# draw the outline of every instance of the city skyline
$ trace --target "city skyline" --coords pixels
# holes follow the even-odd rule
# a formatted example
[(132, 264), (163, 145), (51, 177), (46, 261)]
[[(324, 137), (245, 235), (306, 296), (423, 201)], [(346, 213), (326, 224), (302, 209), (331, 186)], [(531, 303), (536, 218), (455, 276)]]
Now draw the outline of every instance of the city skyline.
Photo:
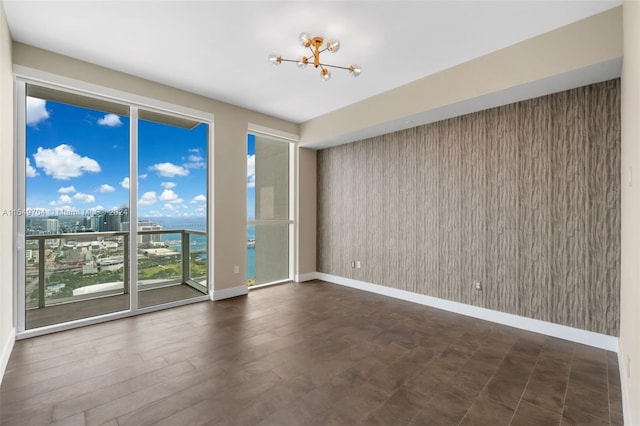
[[(129, 205), (129, 117), (35, 98), (27, 97), (26, 159), (27, 209), (61, 215), (116, 210)], [(206, 215), (206, 163), (208, 126), (203, 123), (191, 130), (154, 122), (138, 120), (138, 217), (185, 217)]]

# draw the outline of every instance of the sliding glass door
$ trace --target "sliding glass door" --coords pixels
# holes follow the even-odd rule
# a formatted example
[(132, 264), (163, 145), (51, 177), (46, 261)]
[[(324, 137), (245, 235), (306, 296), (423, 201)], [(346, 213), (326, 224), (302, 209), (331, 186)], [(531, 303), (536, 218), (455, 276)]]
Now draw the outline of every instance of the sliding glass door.
[(208, 293), (207, 185), (210, 124), (201, 120), (65, 90), (20, 82), (17, 86), (19, 97), (18, 153), (25, 166), (20, 165), (18, 210), (18, 237), (25, 252), (18, 265), (21, 271), (19, 304), (23, 315), (19, 322), (19, 331), (31, 330), (157, 306), (168, 306), (205, 297)]
[(208, 125), (190, 120), (181, 120), (169, 115), (139, 110), (138, 131), (138, 163), (139, 173), (138, 188), (139, 198), (138, 202), (137, 243), (138, 307), (142, 308), (199, 296), (207, 293), (207, 241), (206, 237), (207, 175), (207, 157)]

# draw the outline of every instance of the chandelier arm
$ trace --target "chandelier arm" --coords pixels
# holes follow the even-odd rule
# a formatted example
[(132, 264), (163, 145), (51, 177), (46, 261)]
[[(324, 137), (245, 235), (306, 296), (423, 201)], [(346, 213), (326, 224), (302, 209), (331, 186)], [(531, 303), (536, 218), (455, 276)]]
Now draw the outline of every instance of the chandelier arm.
[(339, 69), (350, 70), (350, 67), (339, 66), (335, 65), (327, 64), (320, 64), (321, 67), (328, 67), (335, 68)]
[(282, 62), (291, 62), (296, 63), (299, 61), (295, 60), (282, 58), (279, 60)]

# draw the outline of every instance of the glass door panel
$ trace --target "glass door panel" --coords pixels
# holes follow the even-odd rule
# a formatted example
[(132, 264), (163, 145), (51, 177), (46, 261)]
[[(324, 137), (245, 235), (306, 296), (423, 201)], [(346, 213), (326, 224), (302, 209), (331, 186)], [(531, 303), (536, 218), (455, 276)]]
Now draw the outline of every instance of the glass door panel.
[(25, 136), (25, 185), (26, 201), (25, 234), (25, 330), (126, 310), (129, 310), (128, 243), (129, 186), (123, 184), (129, 170), (129, 106), (38, 86), (26, 85)]
[(138, 181), (137, 264), (138, 304), (140, 308), (184, 300), (207, 294), (207, 166), (208, 124), (150, 111), (140, 110), (138, 125)]
[(282, 281), (290, 278), (290, 229), (292, 224), (290, 208), (290, 156), (291, 144), (283, 140), (262, 135), (248, 134), (247, 222), (247, 282), (249, 286)]

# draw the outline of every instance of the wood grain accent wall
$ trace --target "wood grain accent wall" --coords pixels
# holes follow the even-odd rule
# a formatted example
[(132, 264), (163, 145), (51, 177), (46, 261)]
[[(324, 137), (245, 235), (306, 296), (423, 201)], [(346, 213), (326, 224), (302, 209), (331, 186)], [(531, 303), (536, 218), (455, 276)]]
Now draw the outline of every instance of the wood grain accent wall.
[[(619, 326), (620, 246), (620, 83), (617, 79), (319, 151), (318, 156), (318, 210), (317, 271), (616, 336)], [(482, 281), (483, 291), (473, 290), (473, 281)], [(362, 269), (350, 268), (353, 260), (361, 261)]]

